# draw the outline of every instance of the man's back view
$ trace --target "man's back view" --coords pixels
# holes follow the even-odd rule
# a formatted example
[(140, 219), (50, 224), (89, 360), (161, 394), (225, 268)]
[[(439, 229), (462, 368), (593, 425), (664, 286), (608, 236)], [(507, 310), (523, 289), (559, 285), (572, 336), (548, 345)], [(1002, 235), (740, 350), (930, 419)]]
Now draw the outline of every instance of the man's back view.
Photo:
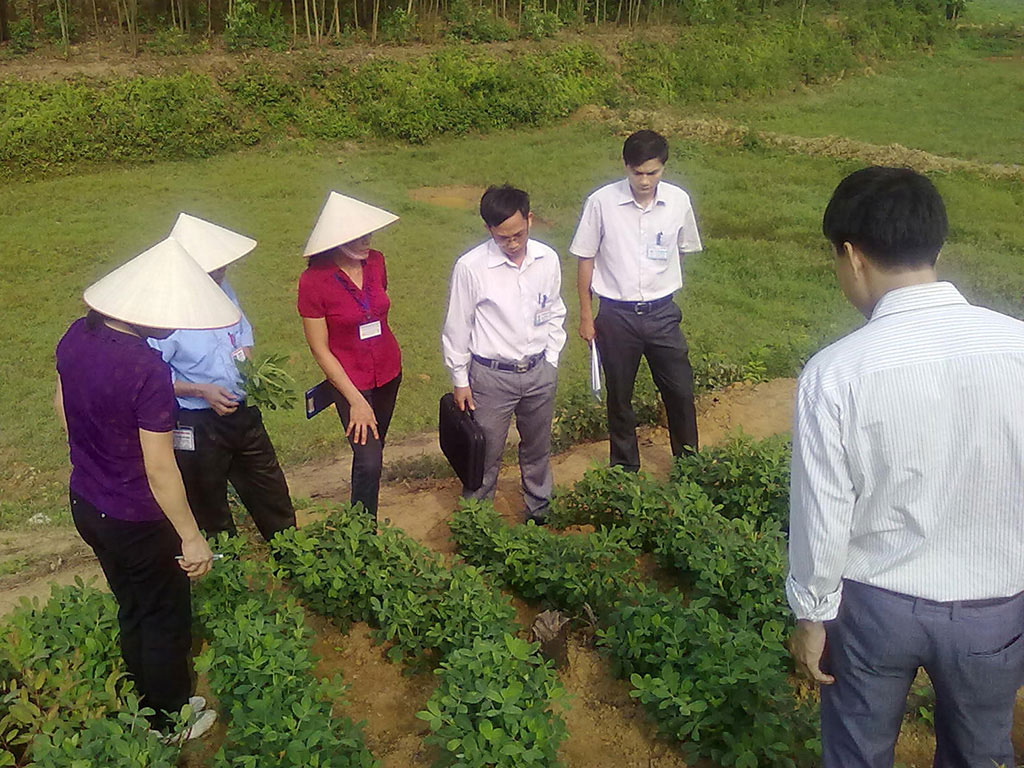
[(937, 191), (926, 178), (906, 169), (868, 168), (849, 176), (837, 188), (824, 216), (823, 230), (835, 249), (838, 280), (848, 300), (870, 319), (867, 324), (814, 356), (800, 377), (795, 418), (788, 595), (799, 624), (791, 645), (799, 667), (826, 687), (822, 688), (823, 765), (830, 767), (891, 766), (907, 693), (919, 666), (928, 670), (936, 692), (936, 766), (1014, 765), (1010, 735), (1014, 700), (1024, 675), (1024, 322), (969, 304), (951, 284), (937, 281), (934, 265), (947, 231), (945, 210)]

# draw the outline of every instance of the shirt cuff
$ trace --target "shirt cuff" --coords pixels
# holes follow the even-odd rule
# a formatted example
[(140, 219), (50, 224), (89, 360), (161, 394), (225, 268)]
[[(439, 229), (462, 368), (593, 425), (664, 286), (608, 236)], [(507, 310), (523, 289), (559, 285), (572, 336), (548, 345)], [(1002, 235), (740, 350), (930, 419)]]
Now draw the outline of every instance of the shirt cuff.
[(470, 387), (468, 369), (468, 365), (455, 368), (451, 370), (451, 379), (454, 387)]
[(790, 574), (786, 581), (786, 594), (790, 606), (798, 620), (807, 620), (817, 622), (823, 622), (835, 619), (838, 614), (842, 596), (842, 582), (835, 591), (821, 597), (817, 597), (809, 590), (798, 583)]

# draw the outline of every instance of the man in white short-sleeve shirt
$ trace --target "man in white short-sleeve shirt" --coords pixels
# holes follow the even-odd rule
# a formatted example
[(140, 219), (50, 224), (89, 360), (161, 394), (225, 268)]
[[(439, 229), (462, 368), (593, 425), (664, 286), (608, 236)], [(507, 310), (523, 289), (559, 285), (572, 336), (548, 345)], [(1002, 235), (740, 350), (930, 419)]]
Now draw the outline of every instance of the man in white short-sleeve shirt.
[[(672, 296), (683, 284), (682, 256), (703, 249), (689, 195), (683, 189), (660, 180), (669, 153), (666, 139), (652, 130), (641, 130), (628, 137), (622, 149), (627, 178), (598, 189), (587, 199), (569, 251), (579, 258), (577, 280), (581, 311), (579, 334), (587, 342), (597, 344), (606, 381), (611, 464), (638, 471), (640, 463), (632, 396), (641, 355), (645, 357), (665, 405), (673, 455), (699, 447), (693, 393), (693, 379), (686, 342), (680, 327), (681, 313)], [(592, 296), (595, 292), (601, 300), (597, 318), (593, 315)]]
[(486, 438), (483, 485), (475, 491), (464, 490), (465, 497), (493, 498), (511, 418), (514, 414), (520, 438), (518, 453), (527, 518), (541, 524), (546, 520), (551, 494), (550, 442), (559, 355), (566, 338), (563, 322), (567, 311), (560, 295), (561, 267), (557, 253), (548, 246), (528, 237), (533, 218), (527, 192), (507, 186), (489, 188), (480, 201), (480, 212), (491, 237), (459, 258), (452, 273), (449, 306), (441, 337), (444, 362), (451, 375), (455, 400), (462, 410), (471, 409)]

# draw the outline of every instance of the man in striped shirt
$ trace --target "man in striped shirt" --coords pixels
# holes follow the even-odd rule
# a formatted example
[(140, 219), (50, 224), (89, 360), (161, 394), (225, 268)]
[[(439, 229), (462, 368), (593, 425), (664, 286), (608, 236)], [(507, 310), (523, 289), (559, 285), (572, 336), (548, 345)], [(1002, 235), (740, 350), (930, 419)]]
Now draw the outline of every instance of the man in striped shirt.
[(837, 278), (847, 299), (869, 319), (866, 325), (813, 356), (800, 377), (794, 423), (788, 599), (798, 621), (790, 646), (799, 670), (820, 684), (824, 768), (891, 767), (907, 694), (919, 666), (929, 673), (936, 695), (936, 766), (1016, 766), (1010, 737), (1016, 692), (1024, 682), (1024, 322), (969, 304), (951, 284), (937, 281), (935, 262), (948, 230), (942, 198), (928, 179), (910, 170), (873, 167), (856, 172), (840, 182), (824, 214), (823, 232), (835, 248)]

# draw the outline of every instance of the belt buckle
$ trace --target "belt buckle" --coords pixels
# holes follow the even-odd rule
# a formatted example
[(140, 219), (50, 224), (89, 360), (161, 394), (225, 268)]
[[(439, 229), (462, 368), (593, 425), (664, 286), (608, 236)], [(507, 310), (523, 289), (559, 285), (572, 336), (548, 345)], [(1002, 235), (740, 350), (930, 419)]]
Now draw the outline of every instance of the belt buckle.
[(527, 359), (527, 361), (519, 362), (514, 363), (514, 371), (517, 373), (524, 373), (530, 370), (530, 363)]
[(634, 308), (634, 313), (638, 315), (646, 315), (649, 311), (650, 305), (650, 301), (640, 301), (635, 303)]

